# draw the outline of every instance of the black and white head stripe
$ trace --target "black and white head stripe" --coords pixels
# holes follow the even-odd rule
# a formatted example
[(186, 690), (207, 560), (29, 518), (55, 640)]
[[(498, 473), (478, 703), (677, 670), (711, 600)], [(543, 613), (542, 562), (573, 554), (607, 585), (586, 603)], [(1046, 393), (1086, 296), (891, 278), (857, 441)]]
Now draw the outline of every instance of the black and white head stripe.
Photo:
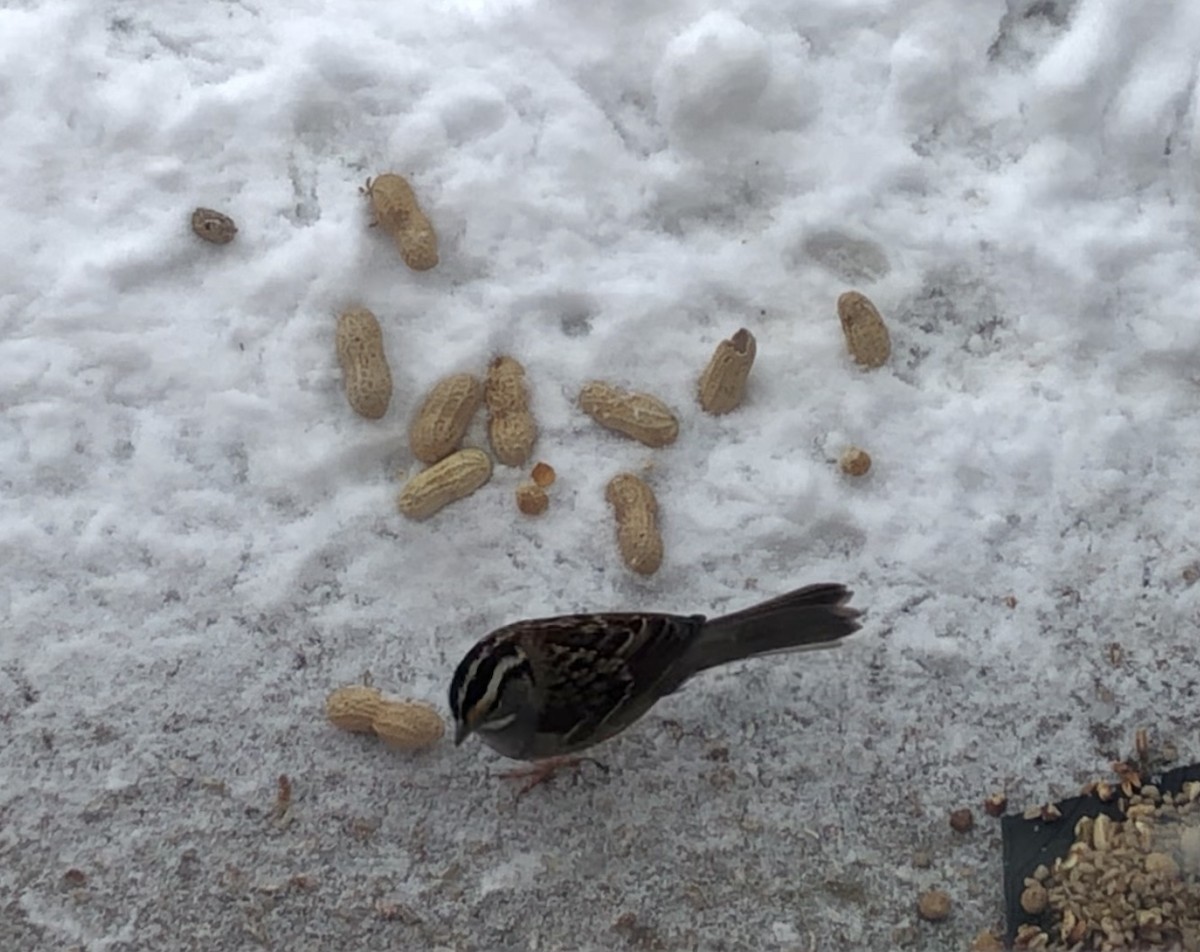
[(449, 700), (451, 709), (459, 723), (472, 723), (481, 712), (491, 709), (499, 698), (503, 683), (515, 675), (531, 677), (532, 669), (524, 653), (515, 643), (485, 639), (470, 650), (459, 665), (452, 680)]

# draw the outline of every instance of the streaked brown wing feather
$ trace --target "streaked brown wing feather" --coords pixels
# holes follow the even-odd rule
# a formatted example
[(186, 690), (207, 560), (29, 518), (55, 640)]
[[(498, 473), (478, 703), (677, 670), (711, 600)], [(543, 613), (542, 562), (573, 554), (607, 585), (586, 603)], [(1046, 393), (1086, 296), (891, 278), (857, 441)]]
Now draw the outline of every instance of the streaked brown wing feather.
[(567, 746), (592, 743), (613, 735), (646, 712), (658, 697), (675, 689), (688, 672), (680, 672), (678, 662), (702, 627), (705, 617), (633, 613), (566, 616), (542, 620), (528, 634), (542, 640), (542, 650), (533, 666), (535, 682), (541, 686), (547, 702), (538, 725), (539, 732), (560, 735)]

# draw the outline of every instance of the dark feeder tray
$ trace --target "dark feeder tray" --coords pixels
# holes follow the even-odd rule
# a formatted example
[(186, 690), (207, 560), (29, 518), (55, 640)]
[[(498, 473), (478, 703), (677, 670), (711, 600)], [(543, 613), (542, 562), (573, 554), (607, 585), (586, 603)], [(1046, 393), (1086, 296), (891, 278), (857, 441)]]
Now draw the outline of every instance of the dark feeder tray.
[[(1028, 923), (1043, 927), (1042, 916), (1030, 916), (1019, 904), (1025, 881), (1040, 864), (1051, 867), (1055, 859), (1065, 857), (1075, 839), (1075, 827), (1081, 817), (1095, 817), (1102, 813), (1117, 821), (1124, 820), (1118, 797), (1106, 803), (1093, 794), (1065, 799), (1056, 804), (1062, 815), (1052, 822), (1024, 818), (1020, 814), (1002, 817), (1004, 884), (1008, 945), (1013, 945), (1019, 926)], [(1178, 793), (1186, 782), (1200, 780), (1200, 763), (1171, 770), (1152, 782), (1164, 793)]]

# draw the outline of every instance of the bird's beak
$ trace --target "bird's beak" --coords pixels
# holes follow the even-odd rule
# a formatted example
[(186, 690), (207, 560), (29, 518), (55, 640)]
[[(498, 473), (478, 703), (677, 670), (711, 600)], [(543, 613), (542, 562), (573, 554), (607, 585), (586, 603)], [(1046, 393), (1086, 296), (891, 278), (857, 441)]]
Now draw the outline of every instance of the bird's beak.
[(459, 722), (456, 727), (454, 742), (455, 747), (460, 746), (463, 741), (470, 735), (472, 731), (466, 724)]

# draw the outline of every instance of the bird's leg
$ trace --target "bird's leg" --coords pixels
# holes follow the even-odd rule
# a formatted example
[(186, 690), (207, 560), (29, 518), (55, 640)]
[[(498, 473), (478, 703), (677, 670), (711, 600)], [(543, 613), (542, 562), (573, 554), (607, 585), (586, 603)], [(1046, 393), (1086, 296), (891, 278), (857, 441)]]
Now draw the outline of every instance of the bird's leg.
[(528, 766), (502, 772), (499, 776), (504, 779), (527, 781), (518, 792), (518, 798), (536, 787), (551, 780), (560, 770), (567, 769), (577, 771), (586, 763), (591, 763), (607, 773), (608, 767), (594, 758), (574, 756), (558, 756), (535, 761)]

